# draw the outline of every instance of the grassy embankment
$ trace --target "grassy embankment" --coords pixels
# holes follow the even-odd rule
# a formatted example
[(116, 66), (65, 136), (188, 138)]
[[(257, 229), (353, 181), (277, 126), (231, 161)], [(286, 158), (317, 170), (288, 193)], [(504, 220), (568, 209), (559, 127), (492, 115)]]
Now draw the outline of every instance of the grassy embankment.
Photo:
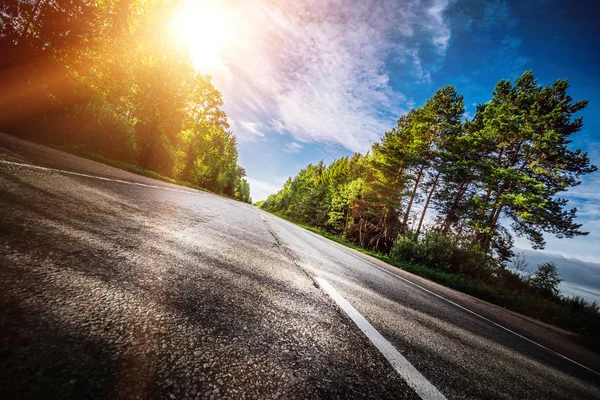
[(283, 215), (275, 214), (275, 215), (344, 246), (376, 258), (388, 264), (456, 290), (510, 310), (542, 321), (578, 333), (576, 341), (590, 349), (600, 353), (600, 342), (599, 331), (600, 315), (592, 316), (586, 315), (586, 309), (576, 314), (578, 307), (577, 302), (570, 298), (560, 298), (554, 299), (522, 293), (495, 286), (459, 275), (437, 270), (432, 268), (400, 260), (381, 253), (367, 250), (347, 241), (340, 237), (320, 229), (298, 223)]
[(110, 166), (150, 178), (158, 180), (203, 191), (213, 193), (205, 188), (191, 184), (191, 183), (170, 178), (151, 170), (144, 169), (134, 164), (129, 163), (106, 157), (100, 154), (83, 149), (81, 146), (71, 145), (63, 145), (59, 146), (51, 146), (57, 149)]

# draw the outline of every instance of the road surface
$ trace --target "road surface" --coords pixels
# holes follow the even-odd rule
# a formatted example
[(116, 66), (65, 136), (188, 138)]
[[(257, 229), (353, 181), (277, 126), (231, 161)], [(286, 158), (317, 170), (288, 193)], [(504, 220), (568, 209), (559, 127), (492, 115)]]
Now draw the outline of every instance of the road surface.
[(163, 399), (274, 398), (410, 398), (537, 398), (600, 399), (599, 356), (575, 345), (563, 331), (460, 294), (347, 249), (249, 205), (202, 192), (146, 178), (0, 134), (0, 398), (159, 398)]

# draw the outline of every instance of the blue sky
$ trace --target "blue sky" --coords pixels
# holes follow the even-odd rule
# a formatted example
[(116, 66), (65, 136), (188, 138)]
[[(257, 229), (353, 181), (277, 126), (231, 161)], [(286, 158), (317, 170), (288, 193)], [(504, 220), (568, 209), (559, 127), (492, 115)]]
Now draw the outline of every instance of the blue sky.
[[(574, 137), (573, 146), (588, 151), (594, 164), (600, 165), (600, 2), (537, 0), (518, 1), (380, 0), (339, 1), (322, 0), (228, 1), (236, 16), (237, 41), (222, 52), (220, 65), (209, 71), (217, 88), (223, 92), (226, 110), (239, 143), (240, 163), (247, 171), (253, 200), (260, 200), (277, 191), (286, 179), (308, 164), (322, 159), (327, 163), (341, 156), (357, 151), (363, 153), (411, 107), (420, 105), (440, 87), (450, 84), (465, 96), (467, 115), (474, 113), (476, 104), (489, 100), (495, 83), (504, 78), (512, 79), (531, 68), (541, 84), (549, 84), (559, 78), (569, 78), (574, 99), (587, 99), (591, 102), (584, 112), (585, 128)], [(585, 178), (582, 185), (568, 192), (571, 204), (579, 208), (579, 219), (591, 235), (570, 240), (548, 239), (546, 251), (532, 251), (526, 240), (516, 239), (517, 249), (525, 251), (532, 264), (547, 260), (555, 260), (566, 283), (562, 288), (566, 292), (600, 300), (600, 172)]]

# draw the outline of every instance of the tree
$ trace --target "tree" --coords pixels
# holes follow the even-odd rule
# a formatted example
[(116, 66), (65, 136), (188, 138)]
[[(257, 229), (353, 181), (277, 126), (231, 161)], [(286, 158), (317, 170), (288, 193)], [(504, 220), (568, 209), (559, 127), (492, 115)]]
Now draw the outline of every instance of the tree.
[(328, 218), (327, 225), (340, 234), (346, 229), (350, 222), (350, 203), (353, 199), (362, 197), (364, 181), (361, 177), (362, 172), (364, 169), (362, 156), (357, 153), (350, 157), (343, 157), (335, 161), (327, 167), (324, 178), (327, 185), (327, 190), (325, 202), (328, 206)]
[(240, 178), (235, 191), (235, 197), (241, 201), (251, 204), (252, 204), (252, 200), (250, 194), (250, 188), (249, 184), (245, 178)]
[(482, 128), (479, 134), (483, 141), (488, 144), (489, 150), (482, 154), (484, 178), (481, 184), (482, 193), (476, 197), (478, 219), (470, 221), (475, 232), (473, 241), (480, 243), (485, 250), (489, 250), (492, 238), (496, 235), (501, 215), (511, 220), (511, 226), (518, 235), (526, 236), (536, 248), (543, 248), (545, 242), (541, 232), (548, 232), (560, 237), (571, 237), (588, 234), (578, 229), (582, 226), (574, 222), (576, 209), (566, 210), (567, 200), (556, 198), (557, 194), (581, 183), (579, 179), (582, 175), (595, 171), (596, 167), (591, 165), (587, 154), (579, 150), (574, 151), (568, 148), (570, 136), (581, 129), (583, 121), (581, 117), (573, 119), (573, 115), (587, 106), (587, 101), (574, 101), (566, 93), (568, 86), (567, 80), (558, 80), (546, 87), (539, 86), (532, 73), (528, 70), (512, 84), (508, 81), (500, 81), (496, 86), (492, 100), (482, 109)]
[(477, 112), (472, 120), (463, 122), (464, 100), (451, 85), (441, 88), (422, 107), (416, 108), (399, 118), (397, 126), (384, 134), (382, 138), (360, 162), (360, 168), (353, 170), (347, 157), (335, 161), (328, 167), (310, 165), (287, 183), (283, 190), (263, 203), (264, 208), (277, 210), (293, 218), (338, 232), (343, 231), (347, 237), (363, 246), (388, 252), (398, 234), (407, 230), (416, 204), (424, 204), (414, 226), (416, 237), (421, 232), (428, 210), (436, 210), (436, 230), (443, 235), (457, 235), (462, 243), (468, 237), (474, 248), (481, 250), (504, 266), (512, 256), (513, 238), (510, 230), (531, 240), (536, 249), (544, 246), (543, 232), (550, 233), (562, 238), (586, 234), (575, 221), (576, 209), (567, 209), (567, 201), (558, 197), (561, 192), (579, 184), (581, 176), (596, 171), (585, 152), (569, 149), (570, 136), (582, 128), (582, 119), (573, 116), (588, 103), (584, 101), (575, 102), (567, 93), (568, 85), (565, 79), (545, 87), (539, 86), (531, 72), (526, 72), (514, 82), (499, 81), (490, 102), (477, 106)]
[[(425, 107), (426, 123), (431, 131), (431, 142), (421, 168), (425, 168), (429, 179), (423, 186), (423, 191), (427, 193), (426, 200), (415, 233), (418, 238), (427, 211), (441, 180), (446, 179), (445, 175), (449, 175), (452, 168), (451, 162), (456, 161), (460, 156), (454, 152), (458, 148), (456, 144), (462, 132), (462, 118), (464, 111), (464, 101), (462, 95), (458, 95), (455, 88), (451, 86), (446, 86), (436, 92), (432, 98), (427, 101)], [(417, 180), (415, 187), (419, 186)]]
[(110, 0), (99, 2), (87, 0), (52, 1), (48, 0), (19, 0), (0, 5), (0, 50), (3, 56), (0, 62), (0, 83), (11, 96), (0, 98), (0, 127), (11, 133), (59, 144), (70, 143), (84, 146), (88, 150), (119, 159), (229, 195), (237, 193), (244, 198), (247, 182), (241, 184), (242, 170), (237, 164), (237, 144), (234, 134), (230, 131), (221, 95), (213, 86), (209, 77), (195, 71), (187, 50), (169, 31), (168, 25), (181, 4), (180, 0)]
[[(390, 251), (393, 243), (400, 229), (400, 224), (399, 215), (392, 209), (386, 208), (383, 203), (361, 199), (353, 199), (350, 203), (350, 208), (352, 223), (345, 229), (346, 237), (363, 247), (372, 249), (386, 253)], [(391, 237), (390, 233), (395, 233), (395, 236)], [(388, 233), (383, 237), (382, 232)], [(387, 218), (383, 217), (387, 212)]]
[(389, 232), (386, 227), (392, 214), (398, 214), (401, 209), (401, 205), (407, 182), (407, 170), (410, 166), (412, 135), (411, 130), (417, 111), (411, 109), (409, 113), (399, 119), (397, 127), (385, 133), (380, 143), (373, 144), (371, 155), (367, 157), (370, 167), (367, 171), (367, 192), (366, 197), (375, 202), (381, 202), (383, 207), (383, 216), (381, 222), (380, 236), (384, 241), (396, 236), (398, 232)]
[(559, 277), (556, 265), (550, 261), (539, 265), (536, 271), (528, 280), (529, 284), (536, 288), (540, 293), (546, 296), (557, 296), (559, 293), (559, 285), (562, 281)]
[(351, 205), (353, 200), (361, 198), (363, 190), (364, 182), (360, 177), (355, 180), (336, 186), (331, 196), (331, 203), (330, 210), (328, 214), (328, 224), (332, 226), (337, 231), (342, 232), (351, 224)]
[(443, 177), (438, 192), (436, 193), (434, 207), (437, 211), (438, 230), (447, 235), (451, 233), (462, 235), (467, 221), (475, 217), (473, 213), (474, 204), (473, 199), (477, 194), (479, 182), (484, 175), (480, 166), (482, 154), (486, 153), (487, 143), (480, 138), (478, 134), (482, 128), (482, 111), (485, 106), (480, 104), (473, 119), (464, 123), (461, 134), (450, 142), (444, 155), (446, 162)]

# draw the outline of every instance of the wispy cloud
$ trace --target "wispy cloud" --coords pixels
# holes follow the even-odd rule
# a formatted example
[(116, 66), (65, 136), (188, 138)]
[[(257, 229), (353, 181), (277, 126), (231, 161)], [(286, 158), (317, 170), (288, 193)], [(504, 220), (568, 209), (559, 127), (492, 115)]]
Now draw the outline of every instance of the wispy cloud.
[(449, 0), (437, 0), (427, 9), (427, 13), (430, 17), (428, 28), (435, 33), (433, 36), (433, 43), (441, 53), (445, 52), (449, 44), (451, 36), (450, 29), (444, 18), (444, 13), (449, 4)]
[(262, 124), (245, 121), (242, 121), (240, 124), (246, 131), (258, 136), (262, 137), (266, 136), (261, 132), (259, 130)]
[(302, 150), (304, 146), (302, 144), (295, 142), (290, 142), (292, 143), (288, 143), (284, 148), (284, 150), (285, 152), (293, 154), (298, 153)]
[(393, 58), (418, 80), (428, 82), (431, 76), (419, 56), (421, 50), (428, 47), (443, 55), (450, 43), (451, 31), (444, 18), (444, 12), (448, 5), (448, 0), (419, 1), (371, 0), (342, 1), (326, 0), (292, 0), (280, 2), (259, 0), (251, 2), (241, 2), (233, 8), (239, 17), (235, 43), (223, 51), (223, 67), (216, 71), (205, 71), (212, 74), (217, 87), (224, 92), (226, 110), (231, 119), (237, 120), (237, 134), (244, 141), (244, 135), (269, 134), (268, 130), (291, 134), (297, 141), (335, 143), (353, 151), (364, 151), (383, 134), (408, 107), (406, 96), (393, 89), (386, 66), (386, 60)]

